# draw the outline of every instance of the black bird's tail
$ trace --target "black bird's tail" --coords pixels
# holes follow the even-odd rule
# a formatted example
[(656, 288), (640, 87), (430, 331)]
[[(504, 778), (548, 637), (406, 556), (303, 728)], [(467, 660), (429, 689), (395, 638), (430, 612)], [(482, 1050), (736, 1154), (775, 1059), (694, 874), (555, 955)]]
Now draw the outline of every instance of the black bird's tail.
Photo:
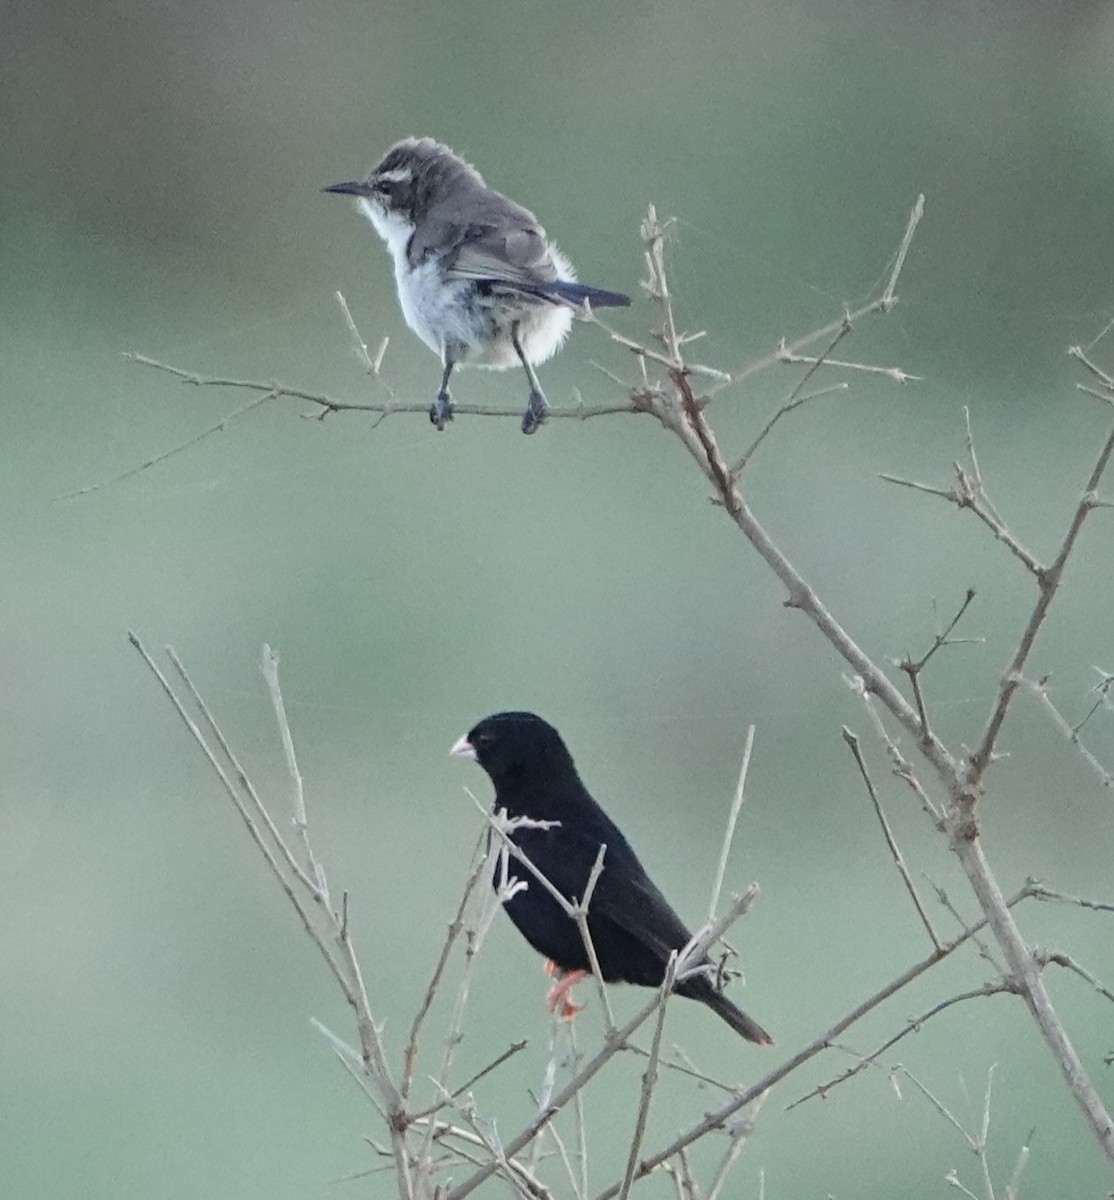
[(678, 991), (705, 1004), (743, 1037), (752, 1042), (765, 1045), (774, 1045), (774, 1039), (759, 1025), (706, 979), (696, 976), (689, 983), (697, 985), (688, 990), (683, 983)]

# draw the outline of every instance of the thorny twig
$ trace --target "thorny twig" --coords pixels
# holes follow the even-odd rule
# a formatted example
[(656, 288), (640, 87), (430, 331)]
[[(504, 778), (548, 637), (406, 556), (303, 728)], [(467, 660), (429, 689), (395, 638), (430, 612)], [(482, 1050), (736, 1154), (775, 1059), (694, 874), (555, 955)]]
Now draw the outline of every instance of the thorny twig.
[(1049, 680), (1047, 676), (1036, 681), (1021, 677), (1020, 681), (1040, 702), (1045, 711), (1059, 730), (1078, 751), (1086, 763), (1095, 773), (1104, 788), (1111, 788), (1114, 784), (1114, 777), (1091, 750), (1084, 744), (1079, 732), (1082, 723), (1078, 726), (1072, 726), (1061, 713), (1051, 698), (1048, 688)]
[(1004, 979), (959, 993), (935, 1004), (917, 1016), (908, 1021), (904, 1027), (869, 1054), (861, 1056), (858, 1062), (833, 1079), (816, 1087), (786, 1106), (788, 1111), (815, 1097), (827, 1098), (834, 1089), (848, 1081), (866, 1068), (877, 1064), (879, 1058), (908, 1035), (919, 1032), (930, 1019), (942, 1012), (967, 1000), (1001, 994), (1016, 994), (1017, 988)]
[(909, 678), (922, 728), (927, 732), (929, 724), (920, 682), (920, 676), (927, 664), (941, 648), (948, 645), (969, 644), (985, 640), (972, 638), (952, 639), (950, 635), (957, 625), (974, 599), (976, 594), (974, 588), (968, 588), (963, 601), (954, 616), (944, 629), (938, 630), (931, 646), (916, 662), (909, 655), (895, 663)]
[(862, 754), (857, 736), (844, 725), (842, 735), (854, 758), (880, 824), (892, 859), (912, 900), (917, 913), (936, 951), (942, 950), (942, 945), (934, 929), (918, 893), (879, 799)]
[(944, 499), (958, 508), (970, 510), (1013, 555), (1039, 580), (1043, 569), (1036, 556), (1021, 543), (1001, 518), (986, 492), (975, 452), (969, 410), (965, 407), (966, 442), (970, 464), (967, 468), (958, 462), (954, 462), (955, 484), (950, 488), (936, 487), (887, 473), (879, 473), (879, 478), (890, 483)]

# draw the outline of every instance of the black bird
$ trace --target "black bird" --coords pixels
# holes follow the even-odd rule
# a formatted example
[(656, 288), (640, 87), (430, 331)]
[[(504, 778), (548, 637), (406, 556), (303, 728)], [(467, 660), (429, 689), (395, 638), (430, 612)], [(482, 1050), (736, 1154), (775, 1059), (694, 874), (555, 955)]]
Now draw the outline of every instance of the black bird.
[[(476, 760), (495, 785), (495, 809), (505, 809), (508, 816), (561, 823), (549, 829), (518, 828), (509, 833), (510, 839), (570, 903), (582, 898), (601, 843), (606, 845), (603, 867), (589, 905), (588, 929), (604, 981), (660, 987), (671, 951), (679, 951), (690, 941), (690, 931), (649, 877), (629, 843), (582, 783), (570, 753), (555, 728), (530, 712), (508, 712), (486, 717), (454, 744), (451, 753)], [(577, 927), (549, 892), (520, 865), (516, 873), (530, 884), (504, 903), (510, 918), (529, 943), (550, 961), (557, 980), (548, 997), (551, 1009), (562, 1003), (564, 1016), (577, 1011), (567, 1000), (568, 988), (591, 971), (588, 955)], [(760, 1044), (772, 1044), (772, 1037), (719, 991), (707, 974), (691, 975), (675, 987), (678, 993), (706, 1004), (744, 1038)]]

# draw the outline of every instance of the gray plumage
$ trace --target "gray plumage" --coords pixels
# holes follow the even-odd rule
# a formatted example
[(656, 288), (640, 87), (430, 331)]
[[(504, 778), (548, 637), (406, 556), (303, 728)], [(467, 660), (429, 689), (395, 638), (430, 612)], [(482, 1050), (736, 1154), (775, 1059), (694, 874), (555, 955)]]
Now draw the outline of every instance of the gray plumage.
[(406, 323), (441, 359), (444, 368), (441, 387), (429, 415), (439, 430), (453, 417), (448, 380), (456, 365), (475, 365), (499, 369), (521, 363), (530, 381), (530, 397), (522, 422), (523, 432), (533, 433), (545, 419), (547, 405), (533, 368), (558, 351), (572, 326), (573, 308), (586, 302), (600, 307), (630, 304), (627, 296), (577, 283), (571, 263), (548, 238), (532, 212), (487, 186), (479, 172), (444, 145), (429, 138), (408, 138), (394, 145), (364, 180), (333, 184), (324, 190), (353, 196), (386, 244), (393, 258), (400, 303)]

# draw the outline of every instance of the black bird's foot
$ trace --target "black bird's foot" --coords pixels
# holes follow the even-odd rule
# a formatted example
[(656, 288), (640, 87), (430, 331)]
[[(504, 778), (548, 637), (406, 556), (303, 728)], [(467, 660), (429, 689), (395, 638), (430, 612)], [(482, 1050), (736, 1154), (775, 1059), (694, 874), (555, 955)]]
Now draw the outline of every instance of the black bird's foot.
[(536, 388), (531, 390), (527, 406), (523, 414), (521, 424), (522, 432), (527, 435), (534, 434), (547, 419), (549, 411), (549, 407), (544, 394)]
[(453, 421), (453, 408), (450, 393), (445, 387), (437, 393), (435, 400), (429, 409), (429, 419), (438, 431), (443, 431), (447, 422)]
[(546, 1002), (548, 1010), (562, 1020), (570, 1021), (584, 1006), (573, 1003), (570, 994), (572, 987), (588, 976), (588, 972), (581, 969), (566, 970), (552, 960), (547, 960), (543, 968), (555, 981), (547, 993)]

